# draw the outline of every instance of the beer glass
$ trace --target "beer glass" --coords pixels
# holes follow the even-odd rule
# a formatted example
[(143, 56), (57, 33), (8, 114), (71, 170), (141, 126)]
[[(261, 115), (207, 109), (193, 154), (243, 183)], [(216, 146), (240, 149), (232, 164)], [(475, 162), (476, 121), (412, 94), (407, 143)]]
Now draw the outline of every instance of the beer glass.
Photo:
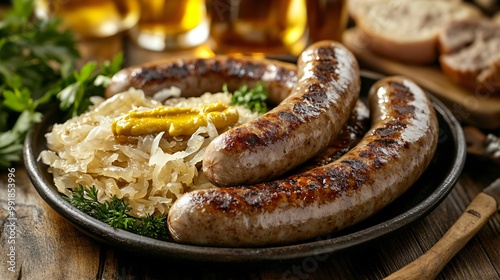
[(140, 6), (140, 17), (138, 23), (130, 32), (131, 38), (141, 47), (150, 50), (158, 51), (190, 48), (201, 44), (205, 42), (209, 35), (209, 26), (206, 9), (205, 0), (139, 0)]
[(309, 37), (311, 42), (322, 40), (331, 40), (342, 41), (342, 34), (346, 27), (348, 19), (347, 7), (347, 0), (306, 0), (307, 8), (307, 19), (309, 31)]
[(247, 55), (260, 53), (271, 54), (299, 54), (307, 43), (307, 17), (305, 0), (278, 0), (266, 1), (244, 0), (208, 0), (207, 5), (211, 19), (210, 32), (214, 50), (219, 53), (239, 53)]
[(37, 17), (44, 18), (55, 16), (62, 18), (64, 26), (74, 30), (78, 38), (86, 38), (107, 37), (112, 36), (132, 27), (137, 23), (139, 16), (139, 6), (137, 0), (35, 0), (35, 13)]

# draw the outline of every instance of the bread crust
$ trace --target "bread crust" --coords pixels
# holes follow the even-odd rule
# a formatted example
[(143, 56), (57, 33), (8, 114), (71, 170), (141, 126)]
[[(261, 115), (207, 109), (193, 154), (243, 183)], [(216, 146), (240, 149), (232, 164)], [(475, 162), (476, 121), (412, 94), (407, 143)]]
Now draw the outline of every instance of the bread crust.
[(442, 71), (454, 82), (474, 92), (484, 94), (500, 94), (500, 23), (489, 20), (483, 19), (481, 20), (467, 20), (450, 22), (443, 30), (439, 37), (439, 44), (442, 51), (439, 60)]
[(411, 1), (389, 0), (365, 0), (366, 2), (358, 8), (357, 12), (353, 12), (353, 19), (363, 35), (363, 40), (367, 41), (366, 47), (375, 54), (404, 63), (417, 64), (427, 64), (436, 62), (439, 54), (438, 43), (438, 34), (447, 22), (451, 20), (474, 18), (479, 18), (483, 16), (479, 9), (469, 4), (458, 1), (446, 0), (419, 0)]

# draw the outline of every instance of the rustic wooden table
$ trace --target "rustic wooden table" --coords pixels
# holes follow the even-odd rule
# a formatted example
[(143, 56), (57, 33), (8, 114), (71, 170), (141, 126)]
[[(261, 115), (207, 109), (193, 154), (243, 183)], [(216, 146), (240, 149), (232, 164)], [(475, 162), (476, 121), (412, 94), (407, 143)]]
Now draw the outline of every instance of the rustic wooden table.
[[(472, 159), (467, 162), (456, 186), (447, 198), (428, 216), (413, 226), (394, 235), (380, 243), (369, 244), (346, 254), (332, 255), (325, 259), (306, 258), (288, 262), (266, 264), (262, 267), (248, 264), (238, 265), (220, 265), (180, 262), (137, 256), (108, 246), (95, 241), (82, 233), (61, 217), (42, 200), (28, 179), (24, 166), (17, 165), (8, 170), (2, 170), (0, 177), (0, 219), (2, 223), (0, 270), (1, 279), (380, 279), (415, 259), (429, 249), (444, 233), (458, 217), (474, 196), (498, 176), (500, 168)], [(444, 269), (437, 279), (500, 279), (500, 214), (497, 213), (488, 223), (455, 257)], [(15, 174), (15, 208), (17, 220), (15, 222), (15, 244), (9, 244), (10, 231), (7, 207), (7, 185), (9, 172)], [(10, 272), (8, 260), (13, 251), (15, 256), (15, 267)], [(11, 246), (16, 247), (12, 252)]]
[[(500, 175), (500, 166), (489, 163), (472, 157), (468, 157), (465, 167), (454, 189), (444, 201), (424, 219), (380, 242), (369, 243), (351, 251), (320, 258), (310, 257), (287, 262), (259, 264), (217, 265), (205, 263), (182, 262), (135, 255), (100, 243), (86, 236), (61, 217), (44, 202), (31, 184), (24, 167), (21, 163), (0, 172), (0, 221), (2, 221), (2, 230), (0, 238), (0, 279), (381, 279), (415, 259), (429, 249), (447, 230), (459, 216), (475, 195)], [(500, 279), (500, 214), (496, 213), (487, 224), (450, 262), (436, 279)], [(122, 48), (122, 42), (116, 40), (109, 43), (103, 52), (87, 51), (94, 59), (102, 59)], [(159, 53), (154, 54), (138, 51), (132, 56), (128, 53), (128, 65), (158, 59)], [(15, 220), (9, 219), (9, 201), (15, 201)], [(15, 191), (8, 192), (9, 177), (15, 175)], [(201, 55), (205, 50), (199, 49)]]

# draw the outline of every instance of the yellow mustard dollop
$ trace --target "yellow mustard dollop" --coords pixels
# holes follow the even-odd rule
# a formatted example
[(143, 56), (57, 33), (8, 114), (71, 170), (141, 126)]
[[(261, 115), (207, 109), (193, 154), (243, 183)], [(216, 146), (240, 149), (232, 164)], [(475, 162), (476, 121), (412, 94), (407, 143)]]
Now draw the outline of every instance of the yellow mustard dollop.
[(236, 108), (219, 103), (214, 103), (196, 108), (172, 107), (159, 107), (152, 109), (139, 111), (135, 110), (117, 118), (112, 124), (112, 130), (114, 135), (135, 136), (158, 133), (164, 131), (173, 137), (178, 136), (188, 136), (194, 134), (199, 127), (206, 126), (210, 121), (219, 130), (226, 128), (236, 123), (239, 117)]

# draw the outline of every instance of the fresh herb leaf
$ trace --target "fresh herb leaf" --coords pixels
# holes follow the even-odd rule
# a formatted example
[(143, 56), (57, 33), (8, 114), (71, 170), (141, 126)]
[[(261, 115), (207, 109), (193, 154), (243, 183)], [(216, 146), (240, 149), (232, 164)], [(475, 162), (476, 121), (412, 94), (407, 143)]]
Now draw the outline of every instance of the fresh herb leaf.
[(18, 89), (17, 87), (12, 90), (4, 90), (3, 94), (4, 98), (4, 105), (13, 110), (17, 112), (22, 112), (25, 110), (33, 111), (33, 101), (31, 97), (30, 92), (27, 88)]
[(67, 201), (81, 211), (95, 218), (108, 224), (113, 227), (122, 229), (141, 235), (158, 239), (167, 239), (169, 235), (168, 229), (166, 225), (166, 215), (160, 217), (152, 216), (148, 216), (142, 220), (128, 215), (130, 208), (127, 202), (114, 196), (110, 200), (103, 202), (99, 202), (98, 197), (98, 189), (94, 186), (87, 189), (80, 185), (73, 191), (71, 191), (71, 196), (63, 196)]
[(167, 216), (165, 215), (157, 217), (157, 216), (148, 215), (147, 217), (141, 220), (141, 222), (137, 223), (134, 229), (134, 232), (140, 235), (146, 236), (157, 239), (166, 239), (169, 235), (168, 227), (166, 226), (167, 220)]
[(98, 65), (94, 62), (90, 62), (83, 66), (79, 71), (75, 70), (76, 62), (80, 55), (77, 49), (73, 33), (69, 30), (61, 30), (61, 21), (57, 19), (39, 19), (34, 14), (34, 2), (30, 0), (13, 0), (11, 8), (5, 15), (4, 20), (0, 21), (0, 135), (14, 140), (0, 148), (0, 166), (8, 166), (21, 158), (22, 144), (27, 131), (36, 123), (40, 121), (43, 113), (50, 108), (58, 107), (65, 113), (67, 118), (83, 113), (91, 103), (90, 96), (102, 96), (111, 76), (119, 70), (123, 61), (123, 54), (118, 54), (112, 61)]
[(18, 132), (11, 130), (3, 132), (0, 132), (0, 165), (6, 166), (10, 166), (11, 162), (20, 160), (23, 148), (22, 140), (22, 136)]
[(67, 86), (57, 94), (57, 98), (61, 101), (60, 106), (61, 110), (67, 110), (75, 103), (76, 95), (77, 92), (79, 88), (79, 84), (75, 82)]
[(37, 123), (41, 121), (43, 114), (39, 112), (36, 112), (24, 110), (18, 118), (13, 128), (12, 127), (12, 131), (17, 132), (18, 134), (23, 136), (24, 139), (24, 135), (30, 128), (34, 123)]
[(79, 56), (73, 34), (68, 31), (60, 31), (60, 20), (41, 20), (34, 16), (34, 2), (30, 0), (12, 0), (10, 9), (6, 13), (4, 18), (0, 23), (0, 139), (4, 140), (0, 146), (0, 166), (10, 166), (12, 162), (21, 160), (22, 144), (26, 134), (33, 124), (41, 120), (42, 112), (38, 105), (52, 101), (57, 102), (54, 95), (47, 95), (48, 90), (56, 86), (61, 78), (63, 69), (74, 68), (76, 64), (76, 60)]
[[(248, 85), (244, 85), (239, 88), (232, 93), (231, 103), (235, 105), (241, 105), (250, 110), (257, 113), (262, 114), (268, 111), (268, 107), (266, 102), (269, 97), (269, 93), (265, 90), (263, 82), (259, 82), (254, 88), (249, 88)], [(229, 93), (227, 86), (227, 84), (224, 84), (222, 89), (224, 93)]]
[(74, 71), (73, 75), (62, 81), (60, 91), (56, 93), (57, 97), (60, 101), (60, 109), (69, 113), (69, 117), (73, 117), (85, 112), (90, 104), (90, 96), (103, 96), (105, 89), (110, 82), (112, 76), (119, 71), (123, 63), (123, 55), (121, 52), (115, 56), (111, 62), (107, 61), (103, 63), (97, 72), (98, 65), (94, 62), (90, 62), (86, 64), (78, 71)]

